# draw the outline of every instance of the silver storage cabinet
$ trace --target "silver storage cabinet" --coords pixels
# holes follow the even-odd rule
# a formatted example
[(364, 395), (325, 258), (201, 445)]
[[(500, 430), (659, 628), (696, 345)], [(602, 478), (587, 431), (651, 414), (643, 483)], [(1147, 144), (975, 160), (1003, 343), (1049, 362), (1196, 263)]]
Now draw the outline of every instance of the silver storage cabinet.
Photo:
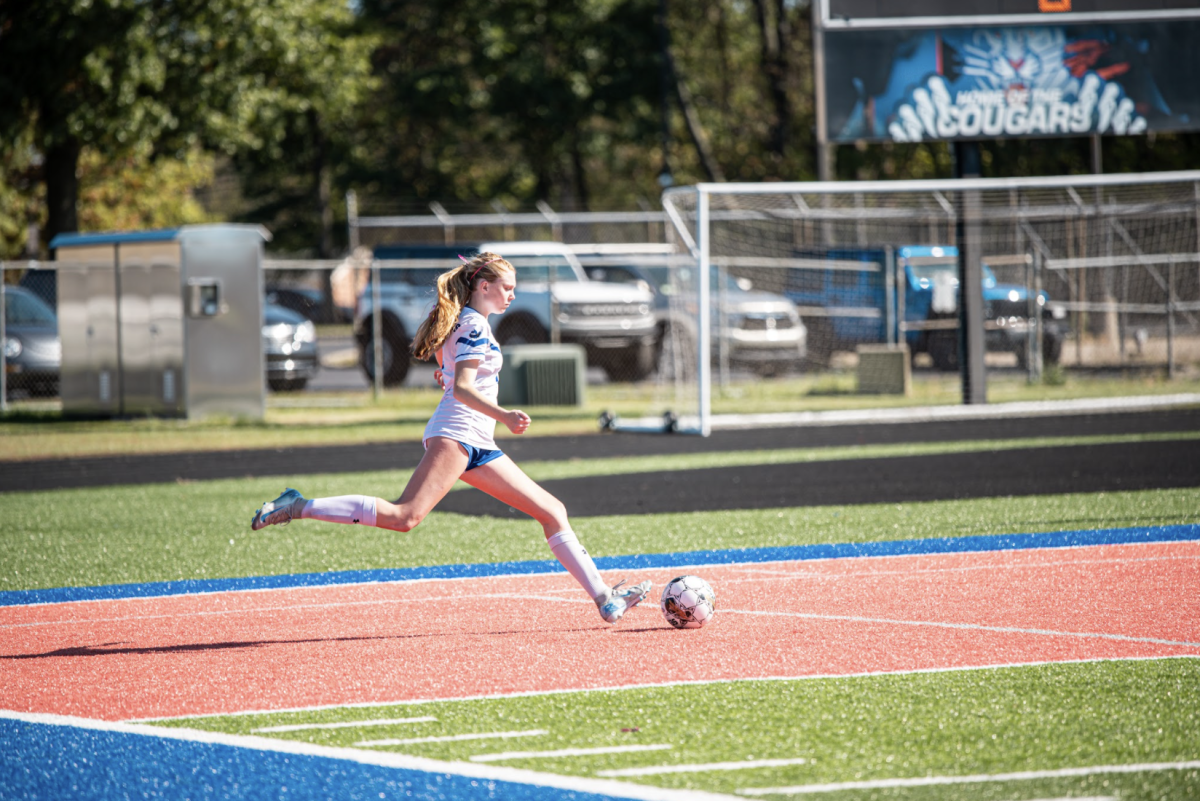
[(216, 414), (261, 419), (265, 407), (264, 358), (261, 341), (262, 315), (262, 247), (269, 234), (259, 226), (203, 225), (156, 231), (59, 235), (50, 245), (56, 251), (59, 326), (62, 343), (61, 394), (64, 413), (93, 416), (182, 416), (193, 418)]

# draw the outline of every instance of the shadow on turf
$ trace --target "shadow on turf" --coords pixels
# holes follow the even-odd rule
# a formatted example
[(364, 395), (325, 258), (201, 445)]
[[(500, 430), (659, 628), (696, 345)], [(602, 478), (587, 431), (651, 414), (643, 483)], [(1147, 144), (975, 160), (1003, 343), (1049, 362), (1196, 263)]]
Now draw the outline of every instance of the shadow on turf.
[[(19, 660), (64, 657), (89, 657), (113, 655), (186, 653), (232, 649), (257, 648), (266, 646), (317, 643), (360, 642), (383, 640), (399, 640), (462, 636), (461, 632), (441, 634), (413, 634), (367, 637), (312, 638), (307, 639), (185, 644), (166, 646), (144, 646), (121, 648), (110, 647), (123, 643), (110, 643), (94, 646), (75, 646), (37, 654), (0, 655), (2, 660)], [(546, 630), (532, 629), (485, 632), (474, 632), (471, 636), (498, 636), (525, 635)], [(594, 628), (575, 628), (571, 629), (557, 629), (561, 632), (590, 631)]]

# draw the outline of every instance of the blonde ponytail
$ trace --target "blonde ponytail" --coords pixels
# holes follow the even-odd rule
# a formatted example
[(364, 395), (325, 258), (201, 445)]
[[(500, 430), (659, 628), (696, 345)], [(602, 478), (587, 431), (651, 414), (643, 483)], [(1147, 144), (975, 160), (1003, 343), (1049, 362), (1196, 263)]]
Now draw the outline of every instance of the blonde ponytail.
[(514, 272), (511, 264), (495, 253), (483, 252), (439, 276), (437, 280), (437, 302), (430, 314), (419, 326), (411, 345), (412, 352), (418, 359), (427, 360), (439, 350), (457, 322), (462, 310), (469, 302), (475, 287), (482, 281), (495, 282), (501, 274)]

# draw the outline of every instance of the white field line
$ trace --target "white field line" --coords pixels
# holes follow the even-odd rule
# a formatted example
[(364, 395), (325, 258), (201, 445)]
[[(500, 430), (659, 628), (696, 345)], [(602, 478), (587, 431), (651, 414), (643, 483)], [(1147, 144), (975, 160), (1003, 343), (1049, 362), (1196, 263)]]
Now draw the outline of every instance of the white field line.
[(1200, 760), (1176, 762), (1097, 766), (1051, 770), (960, 776), (938, 776), (877, 780), (767, 788), (746, 788), (737, 790), (739, 794), (752, 796), (769, 795), (788, 795), (836, 792), (851, 790), (866, 790), (946, 785), (1024, 781), (1046, 779), (1082, 777), (1103, 774), (1120, 774), (1200, 769)]
[(111, 722), (54, 715), (23, 713), (0, 709), (0, 718), (35, 724), (66, 726), (82, 729), (154, 737), (164, 739), (230, 746), (257, 751), (292, 754), (342, 760), (353, 763), (494, 781), (548, 787), (578, 793), (585, 793), (644, 801), (737, 801), (735, 796), (685, 790), (675, 790), (637, 785), (624, 782), (566, 776), (508, 767), (436, 760), (393, 753), (324, 746), (276, 738), (233, 735), (203, 731)]
[(496, 732), (424, 737), (414, 738), (369, 740), (355, 743), (356, 746), (365, 747), (378, 747), (430, 743), (467, 741), (489, 739), (504, 739), (543, 736), (550, 733), (546, 730), (527, 730), (523, 731)]
[(1156, 644), (1177, 647), (1200, 648), (1200, 642), (1180, 641), (1095, 632), (1077, 632), (1016, 627), (990, 626), (979, 624), (894, 619), (844, 615), (830, 615), (814, 613), (725, 609), (721, 609), (719, 614), (773, 617), (781, 617), (904, 626), (924, 627), (1022, 634), (1041, 636), (1113, 640), (1117, 641)]
[(359, 728), (427, 722), (436, 722), (438, 718), (430, 716), (390, 719), (371, 719), (358, 721), (318, 724), (284, 725), (251, 729), (255, 733), (275, 733), (311, 730), (325, 730), (349, 728)]
[[(577, 604), (587, 604), (587, 599), (561, 597), (555, 594), (475, 593), (460, 595), (397, 599), (379, 599), (330, 603), (313, 603), (223, 610), (181, 611), (177, 613), (100, 618), (65, 619), (0, 625), (0, 630), (44, 626), (124, 622), (138, 622), (147, 620), (247, 614), (379, 605), (508, 598)], [(743, 568), (748, 572), (760, 573), (783, 579), (826, 579), (835, 580), (875, 576), (933, 574), (1002, 569), (1036, 569), (1045, 567), (1182, 560), (1200, 560), (1200, 555), (1163, 556), (1122, 559), (1073, 560), (1038, 563), (1009, 564), (886, 571), (867, 571), (830, 574), (815, 572)], [(764, 579), (751, 577), (739, 579), (727, 579), (722, 583), (733, 584), (753, 583)], [(577, 594), (578, 590), (568, 589), (560, 592)], [(794, 564), (793, 561), (774, 564)]]
[[(773, 578), (786, 579), (837, 579), (900, 575), (935, 574), (982, 571), (1033, 569), (1079, 565), (1083, 566), (1115, 563), (1120, 564), (1131, 564), (1145, 562), (1176, 561), (1193, 561), (1200, 560), (1200, 555), (1189, 555), (1185, 556), (1169, 556), (1141, 557), (1129, 559), (1114, 558), (1108, 559), (1056, 561), (1052, 562), (1031, 562), (1004, 564), (912, 569), (906, 570), (876, 570), (829, 573), (814, 571), (763, 570), (745, 569), (746, 573), (760, 573)], [(748, 578), (722, 580), (722, 584), (737, 583), (746, 583), (764, 580), (760, 578), (750, 577)]]
[(317, 712), (331, 710), (376, 708), (442, 704), (588, 693), (605, 693), (664, 688), (747, 683), (752, 682), (789, 682), (919, 675), (1007, 669), (1116, 662), (1133, 662), (1175, 659), (1200, 659), (1200, 654), (1168, 654), (1152, 656), (1084, 658), (1080, 659), (1052, 660), (883, 671), (872, 671), (844, 674), (810, 674), (783, 676), (760, 676), (719, 679), (693, 680), (531, 691), (438, 698), (408, 699), (320, 705), (274, 709), (242, 710), (194, 715), (127, 719), (126, 723), (133, 724), (221, 717), (235, 717)]
[(808, 763), (806, 758), (794, 758), (790, 759), (767, 759), (699, 764), (682, 764), (597, 771), (596, 775), (603, 777), (630, 777), (669, 774), (741, 770), (771, 767), (783, 767)]
[(491, 754), (482, 754), (469, 757), (469, 761), (477, 763), (519, 759), (568, 757), (664, 750), (672, 748), (670, 744), (650, 744), (648, 745), (632, 745), (589, 748), (572, 748), (549, 751), (534, 751), (506, 752)]

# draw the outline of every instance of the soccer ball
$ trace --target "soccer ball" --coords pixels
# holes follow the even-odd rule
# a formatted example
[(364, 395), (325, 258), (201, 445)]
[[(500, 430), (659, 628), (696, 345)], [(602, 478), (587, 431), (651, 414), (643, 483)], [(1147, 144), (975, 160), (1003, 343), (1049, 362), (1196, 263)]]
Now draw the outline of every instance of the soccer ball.
[(693, 575), (684, 575), (672, 579), (663, 590), (660, 605), (665, 618), (673, 627), (681, 629), (693, 629), (702, 627), (711, 620), (715, 613), (715, 592), (705, 580)]

